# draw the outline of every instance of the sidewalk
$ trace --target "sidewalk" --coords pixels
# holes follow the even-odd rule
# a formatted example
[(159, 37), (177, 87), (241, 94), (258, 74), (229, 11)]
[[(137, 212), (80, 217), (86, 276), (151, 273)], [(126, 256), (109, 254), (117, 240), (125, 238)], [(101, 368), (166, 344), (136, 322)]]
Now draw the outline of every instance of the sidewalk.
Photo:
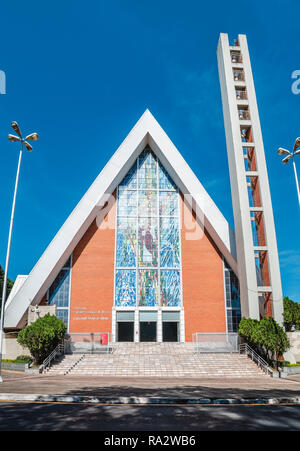
[(228, 379), (224, 378), (212, 379), (186, 378), (111, 378), (87, 376), (69, 376), (29, 375), (8, 371), (2, 371), (4, 382), (0, 384), (0, 401), (15, 401), (64, 402), (94, 402), (113, 404), (175, 404), (250, 403), (272, 404), (285, 403), (295, 403), (300, 404), (300, 376), (295, 376), (291, 379), (276, 379), (265, 376), (251, 379)]

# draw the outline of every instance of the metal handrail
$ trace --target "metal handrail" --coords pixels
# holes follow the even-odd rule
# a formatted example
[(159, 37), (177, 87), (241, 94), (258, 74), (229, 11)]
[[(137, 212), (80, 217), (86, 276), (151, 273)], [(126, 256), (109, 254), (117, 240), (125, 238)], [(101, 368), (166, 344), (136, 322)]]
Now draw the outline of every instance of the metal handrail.
[(254, 361), (255, 361), (260, 368), (269, 375), (272, 376), (273, 372), (269, 366), (269, 364), (257, 353), (246, 343), (242, 343), (244, 344), (240, 344), (240, 353), (244, 353), (248, 355)]
[(46, 368), (50, 367), (50, 365), (53, 359), (54, 359), (59, 355), (64, 354), (65, 350), (66, 341), (64, 338), (63, 341), (57, 345), (57, 346), (43, 362), (40, 366), (39, 368), (39, 372), (41, 373), (45, 371)]
[[(112, 334), (109, 332), (96, 332), (92, 333), (68, 333), (69, 341), (69, 350), (66, 352), (77, 353), (100, 353), (104, 352), (109, 353), (113, 352), (114, 344), (112, 341)], [(105, 343), (102, 342), (102, 337), (105, 338)], [(83, 343), (83, 347), (79, 346)]]
[[(234, 332), (220, 333), (217, 332), (215, 333), (208, 332), (204, 333), (199, 332), (195, 332), (192, 337), (194, 350), (197, 353), (217, 353), (215, 352), (224, 353), (228, 353), (239, 352), (239, 348), (238, 346), (239, 342), (239, 338), (238, 334)], [(223, 346), (226, 345), (226, 348)]]

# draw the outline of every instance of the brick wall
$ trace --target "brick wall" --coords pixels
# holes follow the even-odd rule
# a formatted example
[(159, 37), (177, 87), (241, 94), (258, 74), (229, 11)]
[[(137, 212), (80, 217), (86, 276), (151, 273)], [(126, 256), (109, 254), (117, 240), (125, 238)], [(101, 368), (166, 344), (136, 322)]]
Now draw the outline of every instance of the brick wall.
[(195, 217), (193, 214), (193, 220), (201, 239), (189, 239), (191, 235), (190, 225), (192, 220), (183, 219), (183, 214), (188, 215), (192, 215), (187, 208), (183, 209), (184, 203), (181, 195), (181, 209), (182, 223), (181, 236), (182, 258), (183, 298), (183, 302), (185, 314), (186, 341), (191, 341), (193, 332), (226, 332), (226, 326), (225, 307), (222, 257), (207, 233), (201, 229), (199, 225), (195, 221)]
[[(70, 333), (75, 332), (111, 332), (112, 322), (112, 313), (114, 282), (114, 261), (115, 231), (113, 227), (99, 228), (96, 219), (91, 225), (79, 243), (74, 250), (73, 255), (70, 310)], [(106, 217), (102, 226), (106, 223), (115, 225), (115, 213), (116, 203), (114, 201), (112, 206)]]

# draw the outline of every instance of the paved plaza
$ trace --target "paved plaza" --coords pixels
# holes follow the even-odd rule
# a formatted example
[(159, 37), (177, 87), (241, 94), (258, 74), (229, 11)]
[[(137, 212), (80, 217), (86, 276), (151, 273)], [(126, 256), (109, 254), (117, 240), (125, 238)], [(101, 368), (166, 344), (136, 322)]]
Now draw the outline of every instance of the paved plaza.
[(140, 343), (119, 343), (112, 354), (86, 354), (65, 376), (65, 371), (82, 356), (76, 354), (66, 355), (51, 367), (50, 371), (43, 374), (32, 374), (9, 371), (3, 371), (4, 382), (0, 386), (0, 397), (6, 394), (59, 395), (89, 397), (89, 396), (110, 398), (131, 397), (178, 398), (182, 399), (199, 398), (244, 398), (248, 399), (269, 398), (300, 397), (300, 375), (291, 377), (287, 379), (273, 378), (262, 372), (252, 360), (245, 355), (235, 354), (194, 354), (192, 344)]
[(251, 398), (300, 397), (300, 376), (295, 376), (291, 379), (277, 379), (269, 377), (243, 379), (221, 378), (158, 378), (152, 377), (138, 378), (83, 376), (39, 375), (26, 375), (9, 371), (2, 371), (4, 381), (0, 386), (0, 394), (56, 394), (76, 396), (92, 396), (115, 397), (121, 396), (174, 397), (182, 398), (197, 397), (220, 398)]

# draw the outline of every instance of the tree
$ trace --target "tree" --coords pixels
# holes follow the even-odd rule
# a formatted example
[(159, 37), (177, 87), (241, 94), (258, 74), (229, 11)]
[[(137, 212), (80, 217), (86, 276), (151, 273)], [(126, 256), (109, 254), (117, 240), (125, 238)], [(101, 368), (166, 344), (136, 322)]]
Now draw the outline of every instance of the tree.
[(289, 297), (284, 297), (283, 301), (284, 309), (283, 316), (283, 320), (286, 332), (287, 331), (291, 331), (294, 326), (298, 331), (300, 328), (300, 304), (291, 300)]
[(259, 322), (256, 329), (256, 339), (262, 349), (266, 351), (267, 357), (269, 357), (272, 362), (276, 364), (276, 368), (278, 369), (278, 362), (279, 356), (283, 355), (283, 353), (289, 349), (290, 343), (285, 331), (271, 316), (267, 318), (262, 318)]
[(278, 357), (288, 350), (290, 346), (289, 340), (284, 329), (272, 318), (268, 317), (269, 318), (263, 318), (259, 321), (248, 318), (242, 318), (238, 331), (241, 337), (257, 352), (278, 368)]
[(243, 317), (240, 322), (239, 325), (238, 332), (239, 334), (251, 347), (256, 348), (256, 343), (255, 332), (258, 322), (257, 320)]
[(28, 348), (36, 364), (41, 364), (46, 357), (51, 353), (62, 340), (66, 331), (66, 327), (63, 321), (62, 321), (55, 316), (48, 313), (45, 316), (38, 319), (34, 322), (24, 328), (18, 335), (17, 342), (23, 346)]
[[(2, 299), (3, 286), (4, 280), (4, 271), (1, 265), (0, 266), (0, 299)], [(13, 286), (14, 282), (8, 278), (7, 281), (7, 298)], [(1, 310), (1, 303), (0, 305), (0, 312)]]

